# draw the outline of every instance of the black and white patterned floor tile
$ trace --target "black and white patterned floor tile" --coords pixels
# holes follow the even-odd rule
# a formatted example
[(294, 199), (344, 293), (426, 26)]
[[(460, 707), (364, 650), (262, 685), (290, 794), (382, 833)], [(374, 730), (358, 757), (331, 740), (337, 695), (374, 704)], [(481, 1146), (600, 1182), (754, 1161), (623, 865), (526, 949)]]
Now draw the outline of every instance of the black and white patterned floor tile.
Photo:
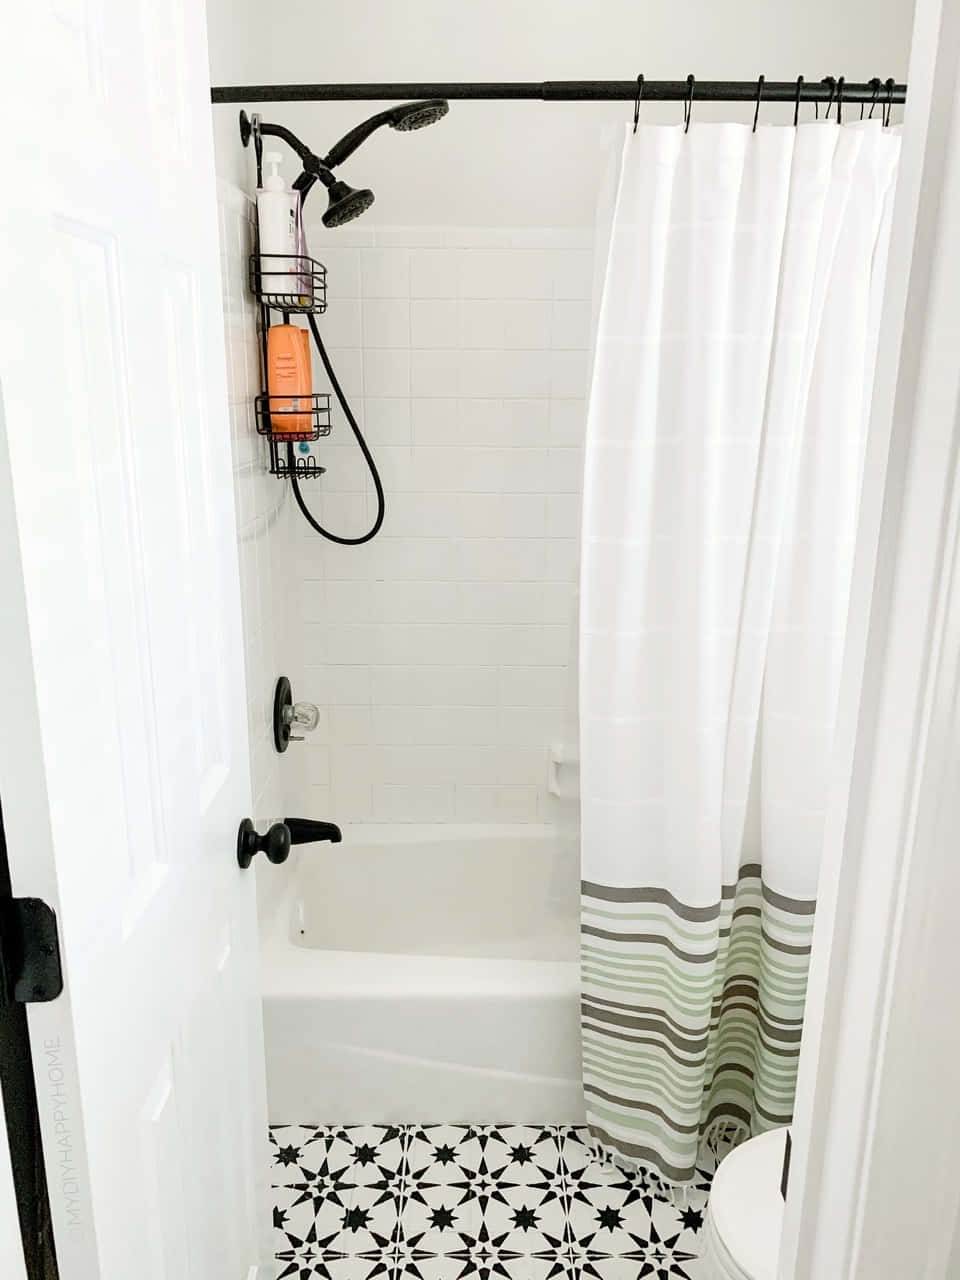
[(348, 1125), (344, 1126), (275, 1126), (271, 1130), (274, 1221), (280, 1280), (469, 1280), (548, 1280), (586, 1277), (603, 1280), (700, 1280), (697, 1259), (713, 1164), (705, 1167), (684, 1208), (672, 1203), (654, 1181), (642, 1174), (628, 1174), (592, 1159), (585, 1129), (561, 1126)]

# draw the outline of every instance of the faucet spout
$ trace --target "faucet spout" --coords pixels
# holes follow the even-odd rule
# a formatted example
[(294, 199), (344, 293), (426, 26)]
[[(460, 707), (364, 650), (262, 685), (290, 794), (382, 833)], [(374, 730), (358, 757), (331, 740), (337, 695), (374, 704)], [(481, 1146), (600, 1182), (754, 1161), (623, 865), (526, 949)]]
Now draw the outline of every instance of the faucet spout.
[(337, 824), (300, 818), (288, 818), (283, 819), (290, 833), (290, 844), (294, 845), (325, 841), (337, 843), (342, 841), (342, 832)]

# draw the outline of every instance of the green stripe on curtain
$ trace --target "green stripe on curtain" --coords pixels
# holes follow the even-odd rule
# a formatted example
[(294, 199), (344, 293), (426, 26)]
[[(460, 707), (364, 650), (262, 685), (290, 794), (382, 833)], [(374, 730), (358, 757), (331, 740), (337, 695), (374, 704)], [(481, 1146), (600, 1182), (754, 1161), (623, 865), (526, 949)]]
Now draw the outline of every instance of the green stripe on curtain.
[[(670, 1181), (685, 1182), (694, 1176), (700, 1141), (712, 1129), (731, 1124), (755, 1133), (791, 1121), (815, 903), (779, 895), (763, 883), (760, 866), (749, 863), (713, 907), (691, 907), (653, 888), (614, 889), (583, 882), (582, 1016), (585, 1090), (589, 1127), (596, 1138), (628, 1160), (648, 1163)], [(638, 904), (657, 904), (656, 912), (638, 911)]]

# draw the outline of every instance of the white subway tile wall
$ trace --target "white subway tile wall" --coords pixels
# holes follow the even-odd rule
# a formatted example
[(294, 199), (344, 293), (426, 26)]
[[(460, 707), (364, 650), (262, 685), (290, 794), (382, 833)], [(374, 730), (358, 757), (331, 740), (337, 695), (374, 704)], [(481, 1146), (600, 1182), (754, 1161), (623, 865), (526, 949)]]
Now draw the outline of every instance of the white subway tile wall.
[[(341, 821), (553, 821), (560, 815), (546, 788), (548, 745), (571, 735), (579, 510), (594, 268), (592, 238), (574, 229), (368, 228), (359, 224), (335, 231), (309, 226), (310, 251), (327, 265), (329, 308), (318, 324), (377, 458), (388, 498), (383, 533), (369, 545), (343, 548), (323, 541), (300, 520), (291, 521), (290, 566), (302, 620), (303, 664), (295, 679), (296, 693), (323, 706), (322, 724), (305, 749), (298, 801), (311, 813)], [(373, 488), (344, 418), (335, 405), (333, 434), (317, 453), (327, 472), (307, 496), (318, 518), (335, 531), (356, 536), (376, 513)]]
[(218, 202), (233, 471), (236, 496), (248, 712), (250, 764), (255, 818), (278, 817), (284, 810), (278, 759), (272, 740), (272, 688), (280, 667), (278, 651), (280, 644), (277, 573), (283, 570), (287, 540), (283, 507), (287, 489), (266, 472), (266, 447), (255, 431), (254, 398), (260, 390), (255, 305), (247, 285), (248, 256), (253, 248), (254, 206), (234, 185), (218, 182)]

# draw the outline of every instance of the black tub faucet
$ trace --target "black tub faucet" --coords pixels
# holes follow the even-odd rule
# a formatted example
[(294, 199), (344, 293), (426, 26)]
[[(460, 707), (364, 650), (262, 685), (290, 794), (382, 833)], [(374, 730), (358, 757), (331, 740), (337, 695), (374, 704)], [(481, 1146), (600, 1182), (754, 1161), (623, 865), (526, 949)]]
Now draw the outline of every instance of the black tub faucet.
[(341, 830), (337, 824), (300, 818), (292, 818), (288, 817), (283, 820), (290, 833), (290, 841), (292, 845), (326, 841), (337, 843), (342, 841)]

